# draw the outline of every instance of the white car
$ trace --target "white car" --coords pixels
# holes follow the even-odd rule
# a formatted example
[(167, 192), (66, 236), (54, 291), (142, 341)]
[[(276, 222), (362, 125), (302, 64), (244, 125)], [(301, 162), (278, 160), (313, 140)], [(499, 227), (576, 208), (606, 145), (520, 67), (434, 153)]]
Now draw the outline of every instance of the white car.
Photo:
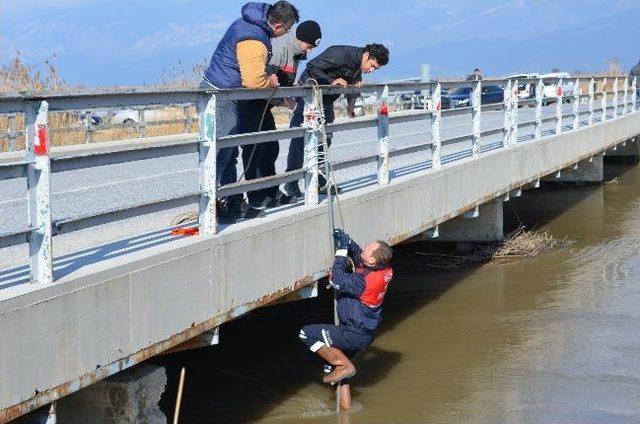
[(561, 92), (566, 101), (569, 101), (573, 95), (574, 86), (574, 82), (571, 78), (570, 74), (566, 72), (560, 72), (556, 73), (551, 73), (540, 75), (543, 80), (546, 78), (551, 78), (555, 79), (562, 78), (562, 86), (558, 86), (558, 81), (544, 81), (543, 99), (547, 99), (546, 103), (551, 102), (548, 100), (553, 100), (557, 99), (559, 93)]
[(534, 98), (535, 94), (536, 82), (532, 81), (521, 81), (523, 80), (532, 79), (536, 79), (540, 77), (540, 74), (536, 73), (525, 73), (521, 74), (517, 74), (508, 76), (504, 79), (514, 80), (512, 81), (518, 80), (518, 99), (527, 99)]
[[(125, 109), (114, 112), (110, 119), (110, 123), (114, 125), (123, 125), (128, 128), (135, 128), (140, 120), (139, 110), (131, 109)], [(170, 119), (167, 112), (161, 109), (149, 109), (144, 111), (144, 118), (146, 122), (156, 121)]]

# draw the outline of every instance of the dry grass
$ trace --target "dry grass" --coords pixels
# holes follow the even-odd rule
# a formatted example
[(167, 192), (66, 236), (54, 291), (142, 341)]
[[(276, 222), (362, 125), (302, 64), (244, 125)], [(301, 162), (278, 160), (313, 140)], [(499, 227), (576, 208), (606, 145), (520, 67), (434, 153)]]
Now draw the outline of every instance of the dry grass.
[(548, 230), (542, 231), (526, 231), (523, 226), (508, 235), (501, 244), (476, 244), (474, 251), (468, 254), (447, 254), (431, 252), (415, 252), (416, 255), (426, 258), (428, 267), (444, 269), (452, 269), (500, 261), (507, 261), (527, 258), (536, 256), (549, 251), (554, 248), (566, 245), (570, 243), (567, 239), (556, 239)]

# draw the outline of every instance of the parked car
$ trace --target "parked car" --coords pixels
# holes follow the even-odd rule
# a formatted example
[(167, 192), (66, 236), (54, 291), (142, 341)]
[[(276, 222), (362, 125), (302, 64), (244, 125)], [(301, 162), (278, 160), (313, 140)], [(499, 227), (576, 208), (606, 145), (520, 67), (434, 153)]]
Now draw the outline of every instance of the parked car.
[[(442, 109), (466, 107), (471, 105), (471, 97), (473, 89), (472, 87), (461, 87), (448, 94), (442, 96)], [(495, 85), (487, 85), (482, 87), (481, 94), (481, 104), (491, 104), (504, 102), (504, 93), (502, 87)]]
[[(123, 125), (128, 128), (134, 129), (140, 121), (139, 111), (132, 109), (124, 109), (114, 112), (109, 122), (114, 125)], [(144, 119), (148, 122), (170, 119), (168, 113), (161, 109), (149, 109), (144, 111)]]
[(569, 102), (573, 95), (574, 85), (575, 85), (569, 73), (565, 72), (559, 72), (557, 73), (551, 73), (540, 75), (543, 80), (546, 78), (552, 78), (554, 79), (563, 78), (562, 85), (558, 88), (558, 82), (554, 80), (548, 81), (543, 81), (544, 86), (543, 95), (543, 103), (548, 104), (555, 101), (558, 96), (558, 90), (561, 88), (565, 101)]
[(517, 91), (519, 99), (527, 99), (534, 98), (536, 94), (536, 82), (532, 81), (522, 81), (520, 80), (535, 79), (539, 78), (540, 74), (536, 73), (525, 73), (519, 74), (512, 75), (505, 77), (505, 79), (514, 80), (512, 81), (518, 80), (518, 91)]

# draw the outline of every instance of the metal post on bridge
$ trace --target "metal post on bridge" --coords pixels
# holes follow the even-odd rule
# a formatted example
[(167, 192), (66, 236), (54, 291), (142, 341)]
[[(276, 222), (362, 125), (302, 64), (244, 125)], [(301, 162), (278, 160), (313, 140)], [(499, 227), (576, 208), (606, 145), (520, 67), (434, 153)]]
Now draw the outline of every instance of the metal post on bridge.
[(589, 112), (588, 119), (588, 125), (591, 126), (594, 124), (595, 112), (595, 81), (592, 77), (589, 83), (589, 95), (588, 108)]
[(506, 87), (503, 92), (504, 92), (503, 105), (504, 115), (503, 138), (503, 147), (509, 147), (510, 143), (510, 137), (512, 125), (511, 124), (512, 100), (511, 101), (512, 91), (512, 84), (511, 80), (509, 80)]
[(625, 115), (627, 114), (629, 110), (628, 105), (629, 96), (628, 98), (629, 83), (628, 78), (629, 77), (625, 77), (623, 85), (623, 101), (622, 114)]
[[(320, 158), (319, 145), (324, 143), (322, 137), (326, 136), (324, 132), (324, 115), (321, 89), (313, 90), (309, 89), (308, 93), (305, 97), (304, 120), (303, 126), (306, 129), (304, 137), (305, 186), (305, 205), (317, 205), (319, 202), (319, 195), (318, 191), (319, 187)], [(327, 179), (331, 176), (326, 175)]]
[(631, 113), (635, 113), (637, 109), (637, 77), (634, 77), (632, 81), (631, 88), (632, 91), (631, 96)]
[(578, 130), (580, 126), (580, 102), (581, 98), (580, 79), (576, 79), (573, 91), (573, 130)]
[(614, 78), (613, 89), (613, 117), (614, 119), (618, 117), (618, 109), (619, 93), (619, 89), (618, 78)]
[(606, 91), (607, 78), (604, 78), (602, 82), (602, 86), (601, 91), (602, 89), (601, 108), (602, 108), (601, 113), (601, 121), (602, 123), (606, 122), (607, 118), (607, 89)]
[(543, 100), (544, 84), (542, 79), (539, 79), (536, 86), (536, 102), (535, 119), (534, 137), (537, 141), (542, 138), (542, 116)]
[(17, 147), (16, 144), (16, 139), (17, 139), (16, 135), (15, 116), (14, 114), (10, 114), (7, 118), (8, 118), (8, 130), (7, 128), (8, 135), (7, 133), (8, 139), (8, 150), (11, 151), (15, 151)]
[(190, 105), (185, 105), (183, 106), (184, 124), (184, 133), (189, 133), (190, 131), (191, 122), (192, 122), (190, 111)]
[(517, 145), (518, 139), (519, 115), (518, 80), (515, 80), (514, 84), (511, 91), (511, 125), (509, 141), (509, 145), (513, 146)]
[(471, 97), (472, 115), (472, 125), (473, 130), (472, 137), (472, 156), (480, 156), (481, 123), (481, 103), (482, 81), (476, 81), (473, 90)]
[(85, 111), (84, 121), (85, 139), (85, 144), (89, 144), (92, 143), (93, 139), (92, 116), (92, 112), (90, 111)]
[(199, 231), (200, 235), (207, 235), (211, 236), (217, 234), (217, 212), (216, 208), (217, 200), (217, 173), (216, 169), (217, 157), (217, 99), (215, 94), (204, 94), (199, 96), (196, 105), (199, 116), (199, 176), (200, 186), (199, 209)]
[(388, 97), (389, 89), (386, 85), (379, 99), (378, 112), (378, 119), (377, 124), (379, 145), (378, 166), (378, 184), (385, 185), (390, 183), (390, 169), (389, 146), (389, 118)]
[(138, 124), (139, 138), (141, 139), (146, 137), (146, 126), (145, 115), (145, 111), (144, 109), (140, 109), (138, 110), (139, 120)]
[(563, 101), (563, 95), (564, 97), (563, 88), (563, 80), (564, 79), (560, 78), (557, 83), (556, 90), (556, 120), (555, 134), (560, 134), (562, 130), (562, 123)]
[(431, 151), (432, 155), (432, 168), (436, 170), (441, 168), (441, 135), (442, 101), (442, 92), (441, 83), (437, 83), (432, 97), (431, 131), (432, 139)]
[(30, 262), (30, 279), (31, 283), (49, 284), (53, 282), (52, 237), (51, 207), (50, 200), (50, 170), (49, 143), (47, 131), (48, 105), (46, 101), (30, 101), (26, 103), (25, 118), (25, 130), (27, 173), (29, 226), (30, 230), (28, 237)]

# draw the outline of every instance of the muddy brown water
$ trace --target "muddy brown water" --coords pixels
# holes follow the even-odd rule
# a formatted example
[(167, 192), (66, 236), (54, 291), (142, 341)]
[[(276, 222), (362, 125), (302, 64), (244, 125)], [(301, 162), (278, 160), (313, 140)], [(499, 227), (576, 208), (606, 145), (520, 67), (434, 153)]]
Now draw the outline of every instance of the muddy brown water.
[(415, 244), (399, 248), (396, 277), (386, 300), (383, 325), (372, 347), (357, 358), (358, 373), (353, 382), (354, 411), (337, 418), (333, 413), (333, 391), (320, 381), (321, 363), (296, 340), (299, 327), (307, 323), (332, 321), (330, 296), (264, 309), (222, 327), (220, 346), (172, 355), (153, 361), (167, 366), (170, 381), (160, 406), (172, 417), (177, 375), (182, 364), (188, 368), (181, 417), (182, 423), (225, 423), (230, 422), (293, 423), (640, 423), (640, 167), (606, 166), (608, 185), (543, 187), (505, 205), (505, 215), (510, 228), (520, 220), (528, 226), (548, 230), (557, 237), (567, 237), (575, 243), (531, 259), (452, 270), (431, 270), (414, 252), (427, 246)]

